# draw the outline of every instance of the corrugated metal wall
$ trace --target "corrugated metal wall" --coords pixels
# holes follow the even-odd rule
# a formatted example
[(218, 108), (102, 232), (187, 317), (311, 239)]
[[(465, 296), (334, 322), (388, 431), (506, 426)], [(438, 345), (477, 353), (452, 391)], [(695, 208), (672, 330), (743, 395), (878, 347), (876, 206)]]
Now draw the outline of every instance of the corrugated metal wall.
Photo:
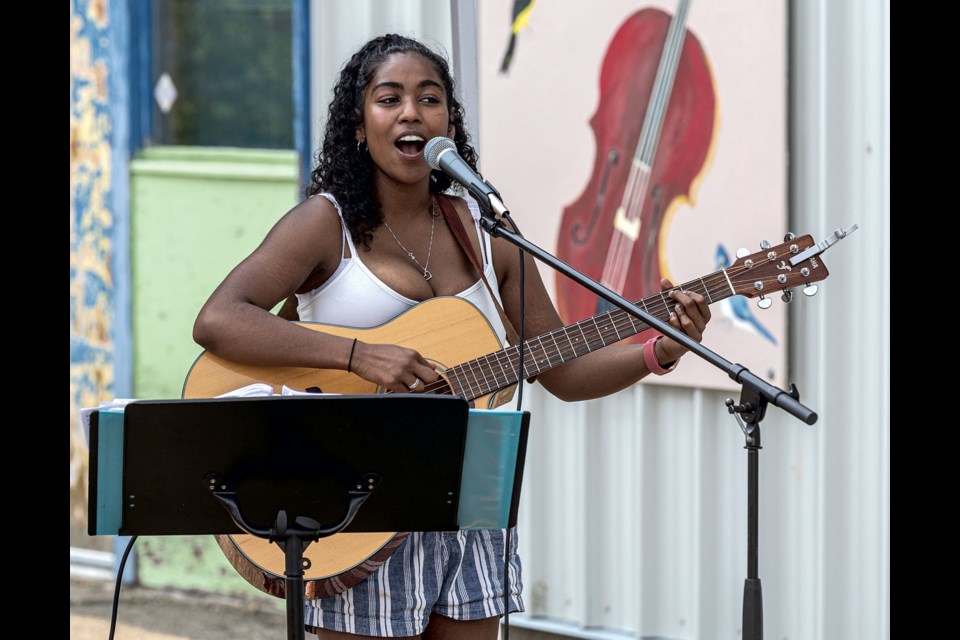
[[(764, 636), (780, 640), (872, 640), (889, 638), (889, 428), (889, 3), (860, 0), (837, 4), (823, 0), (791, 4), (791, 228), (820, 241), (838, 228), (858, 223), (861, 229), (822, 256), (831, 274), (813, 299), (799, 295), (790, 307), (790, 380), (799, 387), (802, 402), (819, 413), (819, 421), (810, 427), (773, 406), (762, 423), (759, 481), (759, 576), (762, 581)], [(662, 637), (682, 639), (739, 639), (744, 580), (747, 574), (747, 458), (742, 431), (723, 405), (729, 393), (638, 385), (608, 399), (565, 405), (532, 386), (524, 391), (533, 422), (523, 492), (520, 532), (527, 612), (509, 619), (517, 632), (526, 627), (570, 637)], [(368, 2), (314, 2), (312, 8), (313, 122), (320, 122), (338, 66), (367, 35), (387, 29), (428, 34), (449, 49), (444, 3), (412, 0), (389, 4)], [(720, 354), (736, 362), (737, 353)]]
[(817, 638), (889, 638), (890, 480), (890, 311), (889, 288), (890, 256), (890, 42), (889, 1), (856, 0), (843, 3), (797, 2), (793, 15), (795, 32), (794, 57), (794, 217), (806, 227), (822, 232), (857, 221), (863, 228), (826, 258), (832, 274), (819, 302), (795, 308), (793, 350), (798, 380), (811, 390), (822, 416), (810, 454), (816, 456), (817, 487), (809, 517), (814, 517), (812, 566), (798, 619), (810, 618)]

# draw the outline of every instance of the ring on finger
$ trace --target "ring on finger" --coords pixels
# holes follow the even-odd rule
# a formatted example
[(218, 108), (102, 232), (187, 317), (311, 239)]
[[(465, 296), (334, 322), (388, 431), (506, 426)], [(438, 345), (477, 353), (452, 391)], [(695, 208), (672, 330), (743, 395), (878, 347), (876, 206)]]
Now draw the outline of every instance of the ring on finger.
[(419, 387), (420, 383), (421, 385), (421, 380), (417, 377), (414, 382), (410, 385), (408, 385), (408, 389), (412, 391), (413, 390)]

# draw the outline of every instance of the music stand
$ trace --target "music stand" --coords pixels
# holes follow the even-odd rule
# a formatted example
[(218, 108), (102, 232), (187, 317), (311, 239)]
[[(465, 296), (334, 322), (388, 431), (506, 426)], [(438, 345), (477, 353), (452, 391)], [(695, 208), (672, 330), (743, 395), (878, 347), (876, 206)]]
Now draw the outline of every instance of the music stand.
[[(458, 522), (462, 486), (475, 495), (478, 481), (463, 482), (464, 454), (468, 439), (469, 404), (458, 396), (393, 395), (305, 396), (138, 401), (129, 403), (122, 412), (100, 411), (91, 415), (89, 525), (89, 534), (154, 535), (251, 534), (274, 541), (284, 550), (288, 638), (304, 639), (303, 551), (312, 541), (338, 532), (453, 531), (463, 528)], [(529, 413), (522, 413), (520, 436), (512, 441), (511, 472), (504, 518), (508, 526), (515, 525)], [(488, 451), (500, 446), (487, 437)]]

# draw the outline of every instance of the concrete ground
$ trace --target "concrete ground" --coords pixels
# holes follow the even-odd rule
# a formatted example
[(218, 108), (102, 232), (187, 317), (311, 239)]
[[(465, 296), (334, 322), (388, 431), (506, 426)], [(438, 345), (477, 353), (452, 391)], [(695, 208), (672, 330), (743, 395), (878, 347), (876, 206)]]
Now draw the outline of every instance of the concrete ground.
[[(159, 590), (123, 584), (120, 591), (114, 640), (284, 640), (288, 635), (285, 606), (272, 607), (260, 600), (239, 600), (208, 593), (189, 593), (172, 590)], [(69, 640), (109, 640), (115, 582), (103, 579), (71, 575)], [(558, 636), (514, 628), (514, 637), (518, 640), (561, 640)], [(316, 636), (309, 634), (306, 638), (316, 640)]]
[[(266, 638), (280, 640), (287, 637), (286, 614), (282, 602), (274, 608), (261, 601), (240, 601), (213, 594), (151, 589), (124, 584), (120, 589), (114, 640), (261, 640)], [(71, 574), (70, 583), (70, 640), (109, 640), (115, 582), (98, 578)]]
[[(259, 598), (255, 599), (233, 598), (207, 592), (148, 588), (124, 583), (120, 588), (114, 640), (283, 640), (288, 637), (285, 600)], [(109, 640), (116, 581), (104, 572), (71, 566), (70, 585), (69, 636), (70, 640)], [(516, 640), (563, 640), (558, 635), (514, 627), (510, 630)], [(614, 636), (598, 634), (579, 637), (609, 640)], [(60, 637), (52, 633), (35, 637)], [(317, 639), (311, 634), (307, 638)]]

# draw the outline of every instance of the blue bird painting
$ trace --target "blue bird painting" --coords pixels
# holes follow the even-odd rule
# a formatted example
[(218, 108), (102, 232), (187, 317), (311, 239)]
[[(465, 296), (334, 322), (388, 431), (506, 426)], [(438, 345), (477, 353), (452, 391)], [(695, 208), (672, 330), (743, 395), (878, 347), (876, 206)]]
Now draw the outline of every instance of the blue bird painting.
[[(756, 318), (748, 303), (748, 299), (741, 295), (735, 295), (720, 301), (721, 312), (725, 320), (731, 322), (736, 328), (760, 335), (775, 346), (778, 344), (776, 338)], [(723, 269), (729, 267), (731, 263), (729, 256), (723, 244), (718, 244), (715, 255), (716, 269)]]

